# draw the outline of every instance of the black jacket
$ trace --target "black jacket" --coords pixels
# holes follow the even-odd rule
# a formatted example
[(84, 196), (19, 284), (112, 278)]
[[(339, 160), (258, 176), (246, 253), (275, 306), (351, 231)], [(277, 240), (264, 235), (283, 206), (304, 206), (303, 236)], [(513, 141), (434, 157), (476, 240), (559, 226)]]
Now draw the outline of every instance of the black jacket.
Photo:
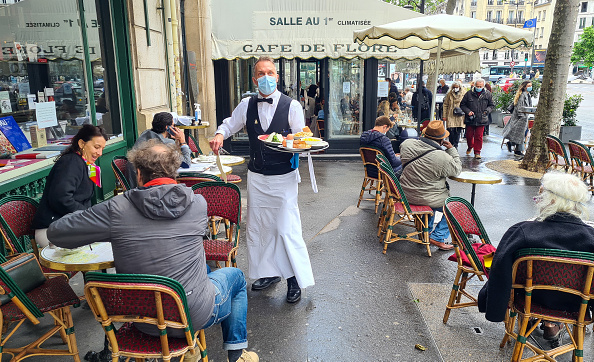
[[(372, 129), (367, 131), (363, 132), (360, 138), (360, 146), (370, 146), (375, 147), (381, 150), (386, 158), (388, 159), (392, 167), (395, 172), (401, 167), (401, 162), (400, 158), (396, 156), (390, 141), (388, 137), (381, 133)], [(377, 176), (371, 170), (367, 170), (371, 177)]]
[(94, 188), (95, 184), (90, 179), (88, 173), (88, 168), (81, 156), (75, 153), (68, 153), (61, 156), (55, 164), (46, 179), (46, 185), (39, 206), (33, 220), (33, 229), (43, 229), (48, 227), (54, 221), (59, 219), (63, 216), (78, 210), (85, 210), (91, 206), (91, 200), (94, 194)]
[[(587, 225), (577, 218), (568, 214), (556, 214), (542, 221), (525, 221), (512, 226), (504, 235), (495, 253), (488, 282), (484, 285), (479, 294), (478, 301), (479, 311), (484, 313), (487, 320), (494, 322), (504, 321), (507, 305), (510, 297), (512, 278), (512, 268), (514, 261), (514, 256), (517, 251), (524, 248), (543, 248), (564, 250), (581, 251), (594, 253), (594, 228)], [(533, 296), (533, 302), (548, 308), (566, 310), (563, 305), (567, 305), (566, 295), (555, 292), (534, 291)]]
[[(473, 90), (466, 92), (460, 104), (461, 109), (465, 112), (465, 124), (473, 126), (484, 126), (489, 124), (488, 115), (492, 112), (494, 105), (491, 92), (484, 89), (480, 94)], [(474, 117), (472, 120), (468, 114), (470, 111), (474, 112)]]
[(421, 121), (425, 120), (430, 119), (430, 112), (432, 100), (432, 92), (423, 86), (422, 91), (423, 98), (420, 103), (417, 99), (418, 94), (415, 92), (412, 97), (411, 105), (412, 105), (413, 118), (417, 119), (418, 115), (418, 106), (422, 107), (421, 108)]

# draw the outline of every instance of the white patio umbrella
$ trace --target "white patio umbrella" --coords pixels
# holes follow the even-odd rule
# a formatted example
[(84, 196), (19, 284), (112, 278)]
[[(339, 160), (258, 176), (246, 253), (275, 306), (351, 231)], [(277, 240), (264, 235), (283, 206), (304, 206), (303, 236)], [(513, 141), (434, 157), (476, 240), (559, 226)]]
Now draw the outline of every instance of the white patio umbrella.
[[(362, 30), (354, 31), (354, 41), (368, 45), (393, 45), (400, 49), (415, 47), (436, 52), (436, 64), (433, 94), (435, 95), (437, 84), (438, 68), (442, 50), (454, 50), (461, 49), (473, 51), (483, 48), (491, 49), (508, 48), (516, 48), (522, 46), (530, 46), (533, 41), (533, 33), (526, 30), (472, 18), (443, 14), (413, 18), (378, 26), (373, 26)], [(434, 95), (431, 110), (431, 121), (434, 117), (435, 100)]]

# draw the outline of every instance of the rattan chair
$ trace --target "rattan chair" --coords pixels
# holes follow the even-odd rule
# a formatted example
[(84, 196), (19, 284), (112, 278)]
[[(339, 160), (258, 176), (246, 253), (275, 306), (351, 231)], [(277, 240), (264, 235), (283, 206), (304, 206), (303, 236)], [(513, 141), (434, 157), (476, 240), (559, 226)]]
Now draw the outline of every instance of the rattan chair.
[(552, 135), (548, 135), (546, 136), (548, 155), (548, 160), (547, 169), (552, 167), (556, 168), (558, 167), (562, 168), (567, 172), (571, 164), (564, 145), (558, 138)]
[[(510, 338), (515, 340), (515, 344), (512, 361), (524, 360), (528, 361), (545, 360), (554, 361), (556, 356), (573, 351), (573, 361), (583, 361), (583, 349), (585, 326), (591, 323), (592, 319), (588, 304), (592, 297), (592, 285), (594, 270), (594, 253), (544, 249), (522, 249), (517, 252), (512, 272), (512, 291), (505, 323), (505, 335), (500, 345), (501, 349)], [(570, 336), (568, 343), (549, 350), (544, 350), (539, 346), (530, 343), (527, 339), (537, 327), (542, 320), (562, 323)], [(533, 300), (532, 294), (536, 291), (554, 291), (558, 293), (567, 293), (575, 298), (575, 304), (564, 303), (563, 310), (549, 309), (538, 304), (538, 300)], [(525, 347), (529, 348), (536, 355), (522, 359)], [(530, 318), (536, 318), (536, 323), (529, 327)], [(514, 329), (518, 320), (518, 331)], [(578, 310), (572, 313), (564, 310)], [(573, 325), (571, 331), (568, 325)]]
[(241, 197), (239, 188), (232, 183), (216, 182), (205, 182), (197, 184), (192, 187), (194, 193), (202, 195), (205, 199), (207, 203), (207, 213), (209, 218), (220, 217), (229, 223), (226, 229), (225, 238), (221, 239), (215, 235), (203, 242), (205, 251), (206, 259), (216, 261), (216, 265), (220, 267), (219, 261), (224, 261), (226, 267), (232, 266), (237, 267), (236, 256), (240, 231), (241, 217)]
[[(113, 361), (117, 362), (120, 356), (133, 358), (137, 361), (143, 361), (147, 358), (161, 358), (165, 361), (171, 361), (172, 357), (182, 356), (189, 350), (195, 353), (201, 353), (202, 361), (208, 362), (204, 330), (194, 331), (184, 289), (181, 284), (170, 278), (155, 275), (133, 274), (109, 274), (92, 272), (86, 274), (85, 294), (90, 307), (96, 318), (102, 325), (110, 345)], [(156, 337), (141, 332), (132, 325), (137, 322), (155, 325), (161, 333)], [(170, 338), (166, 327), (184, 330), (185, 338)], [(117, 331), (113, 323), (124, 323)]]
[(203, 154), (200, 148), (198, 143), (194, 137), (190, 134), (188, 136), (187, 142), (188, 140), (188, 145), (193, 155), (193, 157), (198, 157), (198, 156)]
[(124, 192), (131, 189), (131, 185), (126, 176), (127, 166), (129, 162), (126, 157), (122, 156), (115, 156), (112, 161), (111, 165), (114, 173), (116, 177), (116, 187), (113, 193), (117, 196), (118, 192)]
[[(510, 115), (503, 117), (503, 122), (504, 128), (511, 119), (512, 116)], [(503, 148), (504, 143), (505, 145), (505, 140), (508, 138), (503, 138), (501, 144), (500, 148)]]
[[(80, 362), (70, 307), (80, 304), (79, 298), (68, 284), (68, 277), (64, 274), (43, 274), (36, 259), (33, 254), (21, 254), (3, 263), (0, 268), (0, 294), (10, 297), (0, 308), (0, 329), (2, 333), (0, 344), (0, 360), (6, 353), (13, 357), (11, 361), (19, 361), (32, 356), (72, 356), (75, 362)], [(34, 325), (40, 325), (39, 318), (43, 317), (45, 312), (54, 319), (54, 325), (34, 341), (19, 347), (7, 347), (6, 345), (27, 319)], [(27, 292), (20, 288), (7, 271), (23, 266), (27, 263), (27, 283), (35, 282), (35, 287)], [(68, 349), (46, 348), (40, 347), (44, 342), (58, 333)], [(31, 337), (36, 331), (26, 328), (25, 335)]]
[(594, 192), (594, 185), (593, 181), (594, 175), (594, 162), (591, 154), (588, 148), (582, 144), (576, 141), (570, 140), (568, 144), (570, 156), (571, 161), (572, 173), (583, 179), (589, 186), (589, 190)]
[[(364, 178), (357, 206), (358, 208), (362, 200), (375, 200), (375, 212), (377, 214), (382, 193), (384, 188), (378, 169), (378, 162), (376, 159), (377, 154), (383, 155), (382, 151), (374, 147), (368, 146), (360, 147), (359, 151), (364, 165)], [(375, 197), (370, 199), (365, 199), (363, 198), (366, 191), (370, 193), (375, 191)]]
[[(431, 256), (429, 237), (428, 219), (433, 213), (431, 208), (427, 206), (410, 205), (408, 202), (399, 182), (393, 172), (391, 165), (384, 162), (380, 163), (378, 158), (379, 167), (379, 171), (385, 186), (385, 192), (389, 193), (386, 199), (387, 205), (387, 211), (381, 228), (380, 239), (383, 243), (383, 254), (387, 253), (387, 245), (400, 240), (406, 240), (425, 245), (428, 256)], [(407, 234), (398, 234), (394, 232), (394, 227), (399, 224), (412, 227), (416, 229), (415, 231)]]
[[(443, 323), (447, 323), (451, 310), (478, 305), (476, 297), (470, 294), (466, 289), (467, 284), (472, 278), (477, 277), (481, 282), (488, 278), (488, 274), (484, 267), (482, 258), (477, 255), (475, 248), (487, 248), (486, 252), (494, 252), (496, 248), (491, 245), (490, 240), (480, 219), (474, 208), (467, 200), (457, 197), (450, 197), (445, 201), (444, 212), (444, 216), (447, 222), (455, 249), (455, 258), (449, 257), (457, 262), (457, 271), (452, 288), (443, 319)], [(479, 243), (474, 243), (469, 239), (469, 235), (476, 235), (480, 241)], [(462, 302), (462, 297), (465, 297), (471, 301)]]
[[(34, 239), (33, 219), (39, 205), (37, 201), (29, 197), (21, 195), (11, 195), (0, 200), (0, 233), (4, 241), (3, 246), (7, 245), (2, 251), (2, 255), (33, 252), (39, 260), (39, 253), (38, 246)], [(42, 270), (46, 273), (64, 273), (70, 278), (79, 272), (73, 271), (67, 272), (59, 271), (42, 266)]]

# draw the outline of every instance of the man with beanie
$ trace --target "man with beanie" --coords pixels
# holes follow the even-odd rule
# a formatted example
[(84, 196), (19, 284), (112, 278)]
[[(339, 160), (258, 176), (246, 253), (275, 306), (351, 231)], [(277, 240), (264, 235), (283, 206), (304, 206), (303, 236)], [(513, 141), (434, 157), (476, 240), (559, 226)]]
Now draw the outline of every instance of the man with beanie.
[(273, 133), (296, 133), (301, 131), (305, 125), (303, 111), (300, 104), (277, 90), (278, 76), (273, 58), (261, 56), (254, 64), (252, 81), (258, 88), (259, 92), (256, 96), (244, 98), (229, 117), (219, 127), (214, 138), (210, 142), (210, 146), (214, 153), (218, 152), (224, 140), (245, 127), (249, 136), (250, 154), (247, 183), (248, 197), (246, 234), (249, 265), (249, 278), (257, 279), (252, 285), (252, 290), (263, 290), (280, 281), (283, 276), (287, 281), (287, 302), (294, 303), (301, 299), (301, 289), (314, 285), (314, 280), (306, 244), (303, 238), (298, 203), (298, 156), (269, 149), (259, 140), (257, 136)]
[(441, 250), (451, 250), (454, 245), (444, 243), (449, 236), (449, 231), (445, 217), (441, 218), (440, 222), (433, 228), (436, 211), (442, 212), (445, 201), (449, 196), (449, 187), (446, 179), (451, 176), (456, 176), (460, 174), (462, 167), (459, 155), (456, 149), (445, 139), (449, 134), (440, 120), (430, 121), (419, 139), (409, 139), (403, 142), (400, 147), (403, 170), (399, 181), (410, 204), (427, 206), (431, 207), (435, 213), (429, 218), (430, 242)]

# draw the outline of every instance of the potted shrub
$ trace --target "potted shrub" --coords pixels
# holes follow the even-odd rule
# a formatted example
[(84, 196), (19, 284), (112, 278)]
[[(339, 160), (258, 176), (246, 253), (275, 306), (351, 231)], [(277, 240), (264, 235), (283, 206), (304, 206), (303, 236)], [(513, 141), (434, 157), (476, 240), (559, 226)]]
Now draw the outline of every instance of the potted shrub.
[(582, 127), (577, 125), (577, 110), (580, 104), (584, 99), (582, 95), (577, 94), (565, 98), (562, 118), (563, 116), (563, 123), (560, 129), (559, 137), (563, 143), (567, 143), (571, 140), (580, 140), (581, 136), (581, 131)]

